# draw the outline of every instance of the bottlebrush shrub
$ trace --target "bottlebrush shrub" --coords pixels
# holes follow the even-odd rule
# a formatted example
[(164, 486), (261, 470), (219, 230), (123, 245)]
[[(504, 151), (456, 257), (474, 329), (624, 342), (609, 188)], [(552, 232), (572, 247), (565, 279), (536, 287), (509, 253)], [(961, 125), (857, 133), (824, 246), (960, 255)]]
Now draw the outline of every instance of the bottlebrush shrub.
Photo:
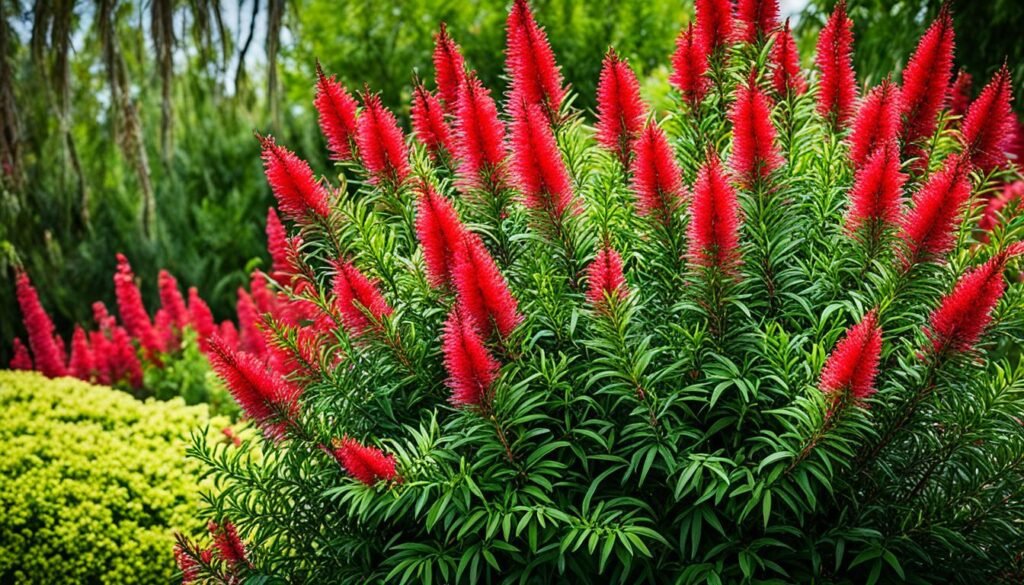
[[(253, 577), (284, 582), (552, 583), (1019, 582), (1024, 566), (1024, 368), (1018, 356), (1024, 328), (1024, 286), (1003, 276), (1019, 262), (1024, 221), (1006, 212), (982, 238), (980, 196), (1016, 174), (1005, 158), (1009, 79), (1001, 71), (956, 126), (940, 101), (890, 79), (861, 92), (851, 65), (852, 25), (841, 3), (821, 38), (815, 75), (800, 71), (789, 29), (775, 21), (775, 5), (745, 7), (737, 21), (729, 1), (699, 1), (696, 24), (680, 33), (671, 81), (677, 91), (673, 112), (650, 113), (625, 56), (607, 52), (595, 127), (576, 109), (543, 32), (524, 0), (515, 1), (507, 20), (509, 93), (500, 96), (483, 86), (461, 58), (454, 33), (441, 28), (435, 60), (440, 88), (417, 87), (414, 139), (402, 136), (393, 116), (369, 90), (354, 94), (321, 73), (315, 103), (341, 182), (327, 182), (285, 146), (262, 137), (267, 176), (292, 232), (271, 237), (277, 291), (288, 298), (257, 327), (275, 358), (265, 361), (213, 338), (214, 365), (246, 412), (263, 428), (263, 440), (228, 448), (197, 439), (191, 451), (221, 486), (203, 513), (215, 524), (213, 545), (181, 539), (177, 553), (187, 582), (220, 582)], [(913, 60), (945, 76), (952, 35), (943, 19)], [(904, 84), (934, 81), (917, 74)]]
[(0, 581), (7, 583), (168, 583), (176, 568), (170, 552), (176, 532), (201, 530), (193, 512), (201, 497), (194, 478), (196, 463), (183, 460), (189, 430), (208, 423), (219, 429), (228, 423), (225, 418), (209, 420), (206, 407), (186, 407), (180, 400), (142, 403), (121, 392), (68, 378), (50, 380), (37, 373), (0, 371), (0, 406), (5, 414), (0, 420), (0, 507)]

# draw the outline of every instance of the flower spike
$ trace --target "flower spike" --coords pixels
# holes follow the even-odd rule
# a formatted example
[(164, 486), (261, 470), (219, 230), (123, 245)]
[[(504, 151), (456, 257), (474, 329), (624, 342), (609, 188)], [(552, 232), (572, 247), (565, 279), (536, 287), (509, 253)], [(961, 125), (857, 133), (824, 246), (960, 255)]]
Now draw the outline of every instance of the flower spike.
[(464, 236), (455, 256), (454, 268), (452, 275), (459, 304), (465, 312), (465, 318), (473, 324), (481, 334), (488, 338), (495, 329), (501, 337), (508, 337), (523, 318), (518, 311), (518, 305), (509, 288), (507, 282), (479, 237), (468, 231)]
[(397, 479), (396, 466), (394, 455), (386, 455), (378, 448), (364, 445), (351, 437), (345, 437), (340, 440), (334, 440), (332, 454), (345, 471), (354, 479), (370, 487), (381, 481), (387, 482)]
[(211, 520), (208, 525), (208, 530), (213, 538), (214, 544), (220, 556), (228, 566), (234, 568), (243, 566), (251, 567), (246, 548), (238, 534), (236, 526), (230, 520), (224, 520), (221, 526)]
[(173, 325), (180, 331), (189, 323), (189, 317), (184, 298), (179, 288), (178, 283), (174, 276), (165, 270), (161, 270), (158, 275), (158, 279), (159, 295), (161, 303), (161, 308), (166, 311)]
[(93, 372), (95, 369), (93, 353), (89, 345), (87, 337), (85, 332), (80, 325), (76, 325), (74, 331), (72, 338), (70, 357), (68, 366), (69, 374), (79, 379), (87, 381), (91, 380)]
[(948, 5), (944, 5), (938, 17), (921, 38), (903, 73), (903, 85), (901, 93), (901, 113), (903, 117), (902, 138), (906, 146), (931, 137), (935, 130), (939, 113), (946, 101), (952, 76), (954, 43), (954, 34), (952, 18)]
[(496, 105), (488, 90), (475, 75), (470, 75), (460, 87), (455, 125), (455, 155), (459, 162), (457, 171), (461, 188), (486, 188), (498, 191), (505, 186), (506, 180), (503, 162), (505, 158), (505, 126), (499, 118)]
[(950, 250), (954, 244), (954, 227), (970, 194), (969, 167), (967, 158), (963, 154), (948, 156), (941, 170), (931, 175), (928, 180), (913, 197), (910, 210), (903, 217), (901, 238), (905, 244), (904, 261), (909, 266), (925, 260), (940, 257)]
[(444, 327), (443, 342), (444, 364), (449, 376), (447, 383), (452, 392), (450, 402), (456, 406), (470, 406), (486, 408), (490, 401), (491, 388), (497, 377), (500, 365), (486, 348), (480, 333), (471, 320), (463, 316), (462, 311), (457, 305), (450, 313)]
[(442, 22), (438, 33), (434, 35), (435, 46), (432, 58), (434, 64), (436, 85), (446, 112), (453, 115), (457, 112), (460, 89), (466, 79), (464, 58), (458, 45), (448, 33), (446, 24)]
[(417, 239), (423, 251), (429, 281), (432, 286), (439, 287), (450, 283), (454, 266), (456, 252), (466, 232), (466, 228), (461, 222), (456, 211), (450, 202), (436, 191), (431, 184), (424, 182), (418, 188), (418, 198), (416, 220), (416, 231)]
[(634, 153), (631, 166), (632, 181), (631, 187), (636, 195), (636, 206), (639, 215), (651, 215), (666, 225), (686, 195), (682, 180), (682, 173), (664, 131), (652, 120), (646, 126), (634, 144)]
[(1016, 119), (1011, 108), (1013, 93), (1009, 68), (1004, 64), (971, 105), (961, 125), (961, 138), (965, 151), (970, 154), (972, 165), (984, 171), (989, 171), (1008, 160), (1006, 153), (1013, 138), (1016, 125)]
[(309, 211), (325, 219), (329, 214), (329, 196), (325, 187), (316, 180), (308, 163), (287, 149), (278, 145), (271, 136), (264, 137), (257, 135), (262, 147), (262, 154), (267, 180), (282, 212), (295, 221), (302, 221)]
[(511, 84), (510, 101), (515, 107), (520, 102), (540, 106), (549, 121), (557, 120), (559, 109), (565, 95), (562, 76), (544, 30), (538, 25), (526, 0), (515, 0), (507, 19), (507, 34), (506, 65)]
[(364, 312), (368, 312), (377, 323), (394, 311), (380, 292), (377, 282), (368, 278), (349, 260), (335, 262), (335, 275), (333, 281), (333, 293), (344, 324), (351, 334), (358, 335), (376, 326)]
[(688, 232), (690, 261), (698, 266), (715, 268), (728, 272), (734, 269), (739, 260), (739, 209), (736, 192), (728, 181), (717, 154), (710, 152), (705, 163), (698, 172), (691, 208), (691, 219)]
[(783, 29), (776, 31), (770, 57), (770, 61), (772, 68), (772, 86), (778, 96), (799, 95), (807, 91), (807, 83), (801, 71), (800, 58), (793, 35), (790, 28), (790, 22), (788, 18), (784, 25)]
[(118, 264), (117, 271), (114, 276), (115, 294), (121, 319), (128, 333), (133, 337), (138, 340), (142, 348), (151, 353), (163, 351), (163, 346), (155, 330), (143, 303), (141, 294), (135, 280), (135, 276), (127, 259), (123, 254), (117, 253)]
[(453, 151), (452, 138), (450, 128), (445, 120), (441, 100), (420, 83), (413, 89), (413, 99), (411, 111), (412, 123), (415, 136), (427, 149), (430, 156), (434, 161), (443, 160), (447, 154)]
[(556, 223), (573, 203), (574, 195), (569, 174), (557, 145), (555, 136), (539, 105), (520, 102), (514, 110), (510, 145), (513, 174), (524, 199), (524, 203), (528, 208), (549, 215)]
[(66, 375), (65, 359), (55, 339), (53, 322), (41, 304), (36, 290), (32, 284), (26, 272), (18, 271), (16, 278), (16, 295), (23, 316), (23, 320), (37, 371), (50, 378), (60, 377)]
[(670, 77), (670, 82), (682, 95), (684, 101), (688, 103), (691, 109), (697, 108), (707, 93), (708, 79), (704, 76), (708, 68), (708, 57), (707, 52), (698, 38), (691, 23), (687, 28), (681, 31), (676, 41), (676, 49), (672, 57), (673, 71)]
[(903, 184), (907, 178), (900, 168), (900, 161), (895, 143), (890, 143), (872, 154), (855, 176), (854, 184), (850, 193), (850, 208), (847, 219), (847, 227), (852, 233), (865, 225), (873, 226), (880, 225), (896, 225), (899, 220)]
[(779, 9), (778, 0), (739, 0), (737, 7), (737, 16), (742, 28), (740, 39), (744, 42), (753, 43), (760, 38), (765, 38), (769, 32), (775, 29), (778, 23)]
[(769, 99), (757, 85), (755, 75), (752, 71), (747, 84), (738, 86), (736, 93), (736, 100), (730, 110), (729, 118), (733, 125), (733, 146), (730, 162), (731, 169), (744, 187), (751, 188), (760, 181), (766, 178), (782, 164), (782, 158), (775, 143), (776, 139), (776, 132), (771, 120), (771, 104)]
[(696, 25), (696, 34), (702, 48), (709, 54), (713, 53), (732, 41), (733, 33), (733, 0), (695, 0)]
[(587, 289), (586, 296), (588, 301), (595, 307), (602, 307), (605, 303), (607, 297), (621, 299), (625, 297), (628, 291), (623, 273), (623, 264), (620, 254), (607, 244), (601, 248), (588, 268), (587, 275)]
[(951, 114), (962, 118), (966, 113), (970, 104), (973, 84), (973, 77), (965, 70), (961, 69), (956, 76), (949, 91), (950, 97), (949, 110)]
[(32, 371), (34, 367), (31, 356), (26, 346), (22, 343), (21, 339), (16, 337), (13, 341), (13, 356), (9, 364), (9, 369), (14, 370)]
[(367, 89), (360, 94), (364, 106), (357, 125), (357, 142), (360, 155), (372, 182), (386, 181), (394, 185), (400, 184), (409, 175), (408, 149), (402, 132), (393, 113), (384, 106), (378, 94), (372, 93)]
[(820, 79), (817, 100), (817, 111), (837, 129), (843, 128), (853, 115), (857, 92), (856, 81), (852, 61), (853, 41), (853, 24), (847, 15), (845, 1), (841, 0), (820, 32), (815, 62), (820, 72)]
[(854, 119), (850, 136), (850, 158), (854, 169), (860, 168), (867, 160), (872, 153), (896, 141), (900, 130), (900, 118), (899, 105), (901, 101), (899, 87), (886, 78), (865, 96)]
[(316, 67), (317, 76), (316, 93), (314, 105), (318, 113), (319, 124), (326, 139), (332, 160), (345, 161), (354, 159), (355, 155), (358, 112), (358, 105), (355, 99), (342, 84), (337, 81), (335, 76), (326, 77), (318, 61)]
[(627, 163), (631, 144), (640, 131), (647, 113), (645, 105), (640, 96), (640, 87), (636, 75), (625, 60), (621, 59), (611, 47), (604, 59), (597, 89), (597, 108), (598, 118), (596, 130), (598, 144), (617, 155), (623, 164)]
[(878, 370), (882, 346), (882, 331), (877, 321), (877, 314), (873, 309), (857, 324), (849, 328), (829, 356), (822, 370), (819, 388), (823, 393), (837, 395), (847, 391), (856, 401), (864, 401), (877, 391), (874, 385)]

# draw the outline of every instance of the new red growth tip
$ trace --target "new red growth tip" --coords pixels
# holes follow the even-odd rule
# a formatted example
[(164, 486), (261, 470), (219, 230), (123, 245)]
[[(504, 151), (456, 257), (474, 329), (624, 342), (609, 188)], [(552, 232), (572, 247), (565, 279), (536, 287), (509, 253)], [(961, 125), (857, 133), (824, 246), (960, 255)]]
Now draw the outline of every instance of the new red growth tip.
[(448, 373), (447, 384), (452, 393), (449, 399), (452, 404), (458, 406), (486, 407), (490, 400), (491, 388), (497, 376), (500, 365), (486, 348), (480, 333), (471, 320), (464, 317), (462, 311), (458, 306), (451, 311), (445, 324), (442, 342), (445, 367)]
[(826, 394), (835, 394), (848, 392), (856, 400), (860, 401), (868, 398), (876, 392), (874, 382), (877, 375), (882, 345), (882, 331), (877, 322), (876, 311), (871, 311), (857, 324), (849, 328), (829, 356), (822, 370), (819, 389)]
[(647, 112), (645, 105), (640, 96), (640, 87), (636, 75), (625, 60), (621, 59), (613, 49), (609, 49), (604, 59), (597, 89), (597, 115), (596, 135), (598, 144), (617, 155), (620, 161), (627, 163), (631, 144), (642, 128)]
[(708, 57), (706, 51), (697, 38), (692, 23), (686, 29), (681, 31), (676, 41), (676, 49), (672, 59), (673, 69), (669, 81), (681, 94), (684, 100), (694, 109), (700, 104), (707, 92), (708, 81), (705, 75), (708, 68)]
[(295, 221), (302, 221), (310, 211), (321, 217), (329, 216), (328, 193), (322, 184), (316, 180), (307, 162), (301, 159), (285, 147), (277, 145), (272, 136), (260, 137), (265, 172), (268, 182), (282, 212)]
[(333, 290), (336, 306), (340, 313), (344, 324), (351, 334), (357, 335), (373, 328), (377, 328), (385, 316), (390, 315), (393, 311), (380, 292), (376, 281), (371, 280), (359, 271), (351, 261), (335, 261), (335, 275), (333, 279)]
[(820, 73), (820, 78), (817, 99), (817, 111), (836, 128), (842, 128), (853, 114), (857, 95), (856, 80), (852, 62), (853, 40), (853, 24), (847, 15), (844, 0), (840, 2), (820, 32), (815, 61)]
[(896, 142), (900, 127), (900, 118), (899, 105), (901, 101), (899, 87), (887, 79), (870, 90), (861, 103), (853, 123), (849, 139), (851, 163), (855, 169), (861, 167), (872, 153), (888, 144)]
[(450, 284), (455, 261), (456, 252), (466, 231), (451, 203), (444, 197), (437, 193), (433, 186), (426, 182), (419, 186), (416, 219), (416, 235), (423, 252), (429, 282), (434, 288)]
[(741, 85), (736, 90), (735, 101), (729, 112), (729, 118), (733, 125), (733, 145), (730, 163), (732, 171), (742, 185), (749, 188), (766, 178), (782, 164), (782, 158), (775, 143), (776, 132), (771, 120), (771, 102), (758, 86), (752, 72), (747, 84)]
[(690, 260), (697, 266), (712, 267), (727, 271), (731, 271), (739, 260), (739, 210), (736, 193), (727, 178), (717, 155), (712, 152), (705, 163), (699, 170), (694, 189), (691, 211), (691, 219), (688, 231)]
[(385, 455), (381, 450), (371, 446), (366, 446), (351, 437), (344, 437), (343, 439), (334, 441), (333, 455), (346, 472), (352, 477), (365, 485), (372, 486), (381, 481), (391, 481), (397, 478), (395, 459), (393, 455)]
[(1013, 93), (1009, 68), (1004, 64), (971, 105), (961, 125), (961, 138), (964, 149), (970, 156), (972, 164), (976, 167), (987, 172), (1006, 162), (1008, 150), (1013, 139), (1017, 121), (1011, 108)]
[(525, 102), (530, 105), (540, 106), (549, 121), (557, 119), (558, 112), (565, 94), (562, 76), (545, 33), (537, 23), (526, 0), (515, 0), (507, 19), (507, 27), (506, 69), (511, 81), (510, 103), (515, 104)]
[(652, 216), (659, 221), (667, 224), (685, 196), (681, 171), (664, 131), (652, 120), (645, 127), (633, 146), (634, 150), (631, 166), (632, 181), (631, 187), (636, 196), (636, 206), (639, 214)]
[(55, 340), (54, 327), (51, 319), (39, 301), (38, 295), (26, 272), (20, 270), (16, 276), (16, 294), (21, 311), (29, 342), (37, 371), (50, 378), (58, 377), (66, 375), (65, 361), (63, 353)]
[(360, 94), (363, 101), (363, 110), (357, 125), (357, 142), (361, 159), (369, 174), (372, 182), (386, 181), (394, 185), (400, 184), (409, 174), (408, 151), (403, 134), (393, 113), (383, 105), (379, 95), (365, 91)]
[(337, 82), (335, 76), (326, 77), (318, 62), (316, 68), (317, 74), (316, 93), (314, 105), (318, 113), (318, 119), (321, 130), (327, 141), (332, 160), (342, 161), (351, 160), (355, 157), (355, 143), (358, 115), (358, 104), (354, 98), (341, 83)]
[(465, 314), (465, 318), (474, 324), (477, 329), (484, 337), (489, 337), (496, 328), (500, 336), (505, 337), (511, 334), (522, 318), (518, 311), (518, 305), (511, 293), (504, 277), (499, 270), (479, 237), (472, 233), (466, 233), (456, 253), (452, 279), (455, 285), (458, 301)]
[(587, 288), (586, 297), (591, 304), (596, 307), (603, 306), (607, 298), (613, 298), (620, 299), (624, 298), (628, 291), (623, 272), (623, 264), (620, 254), (614, 249), (605, 244), (599, 251), (587, 270)]

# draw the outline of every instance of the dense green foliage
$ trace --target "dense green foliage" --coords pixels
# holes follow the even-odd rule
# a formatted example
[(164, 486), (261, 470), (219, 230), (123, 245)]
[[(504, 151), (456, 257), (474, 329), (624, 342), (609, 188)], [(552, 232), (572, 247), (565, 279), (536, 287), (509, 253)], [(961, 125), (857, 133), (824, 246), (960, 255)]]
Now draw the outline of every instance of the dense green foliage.
[[(280, 408), (286, 435), (227, 448), (197, 437), (191, 452), (222, 489), (203, 511), (213, 520), (237, 524), (253, 564), (208, 562), (196, 570), (199, 583), (235, 574), (278, 583), (791, 583), (1019, 583), (1024, 568), (1024, 364), (1012, 349), (1024, 341), (1024, 283), (1010, 284), (982, 341), (963, 353), (933, 346), (928, 317), (964, 274), (1024, 238), (1024, 219), (1015, 217), (985, 237), (976, 232), (977, 210), (955, 225), (955, 245), (948, 255), (907, 266), (895, 226), (878, 235), (884, 245), (869, 247), (845, 226), (854, 174), (844, 135), (816, 113), (814, 85), (807, 95), (775, 95), (770, 121), (783, 164), (766, 178), (739, 185), (741, 264), (726, 271), (702, 266), (684, 253), (695, 194), (665, 219), (638, 214), (629, 175), (617, 159), (598, 148), (581, 112), (566, 105), (552, 126), (581, 213), (524, 208), (522, 193), (505, 192), (513, 202), (503, 213), (492, 213), (497, 196), (456, 184), (447, 165), (433, 163), (417, 145), (409, 181), (372, 183), (358, 164), (344, 165), (330, 217), (299, 220), (303, 263), (287, 293), (318, 305), (337, 325), (289, 376), (304, 388), (298, 411)], [(486, 335), (486, 349), (501, 365), (491, 399), (453, 407), (449, 380), (457, 377), (442, 351), (445, 316), (467, 308), (461, 285), (430, 287), (421, 242), (414, 229), (421, 180), (437, 188), (495, 257), (524, 318), (509, 336)], [(740, 87), (767, 77), (765, 47), (738, 43), (712, 65), (713, 90), (695, 110), (677, 100), (654, 120), (667, 132), (688, 190), (709, 158), (735, 155), (737, 139), (727, 115)], [(874, 307), (884, 334), (875, 394), (861, 403), (846, 395), (824, 395), (821, 368), (841, 337)], [(326, 446), (349, 436), (394, 455), (400, 480), (356, 482)], [(584, 296), (583, 273), (603, 241), (622, 253), (629, 293), (596, 306)], [(375, 314), (369, 303), (346, 307), (336, 286), (333, 259), (350, 259), (376, 282), (394, 312)], [(960, 148), (954, 124), (945, 117), (928, 149), (929, 169), (904, 161), (909, 178), (900, 207)], [(1006, 169), (969, 176), (974, 198), (1019, 173)], [(287, 349), (297, 346), (296, 333), (269, 316), (268, 338)], [(375, 320), (360, 332), (338, 315), (353, 307)], [(246, 377), (225, 367), (235, 382)], [(236, 394), (254, 393), (239, 382)]]
[(170, 552), (176, 531), (193, 532), (201, 527), (193, 517), (200, 498), (193, 475), (195, 467), (183, 458), (188, 431), (208, 423), (205, 407), (185, 407), (181, 401), (140, 403), (126, 394), (66, 378), (49, 380), (38, 374), (0, 371), (0, 480), (0, 583), (168, 583), (175, 570)]

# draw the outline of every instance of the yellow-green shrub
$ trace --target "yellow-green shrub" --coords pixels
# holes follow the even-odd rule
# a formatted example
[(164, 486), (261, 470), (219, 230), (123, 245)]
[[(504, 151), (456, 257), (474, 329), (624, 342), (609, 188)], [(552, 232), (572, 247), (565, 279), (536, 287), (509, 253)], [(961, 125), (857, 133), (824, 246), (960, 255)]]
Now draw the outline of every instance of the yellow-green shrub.
[(207, 406), (185, 406), (180, 398), (167, 402), (140, 402), (125, 393), (67, 378), (49, 380), (35, 373), (0, 371), (0, 552), (0, 583), (167, 583), (176, 573), (172, 553), (175, 531), (192, 532), (199, 526), (193, 516), (200, 498), (191, 466), (183, 456), (190, 428), (207, 424)]

